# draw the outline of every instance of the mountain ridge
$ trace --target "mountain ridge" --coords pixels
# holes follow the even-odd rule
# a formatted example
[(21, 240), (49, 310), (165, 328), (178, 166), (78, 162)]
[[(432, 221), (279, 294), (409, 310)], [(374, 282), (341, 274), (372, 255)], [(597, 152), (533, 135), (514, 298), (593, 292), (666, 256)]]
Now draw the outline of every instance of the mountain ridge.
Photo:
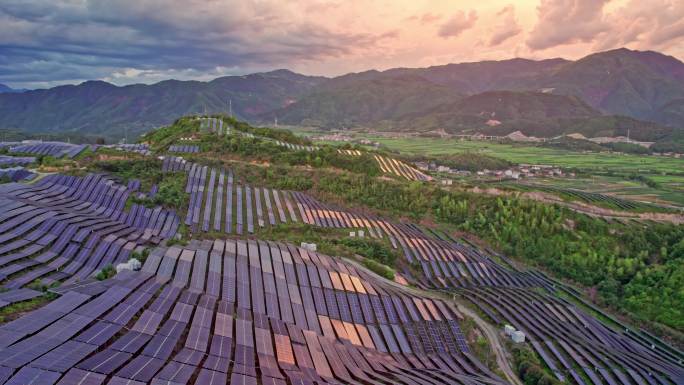
[(27, 91), (28, 90), (22, 89), (14, 89), (4, 84), (1, 84), (0, 82), (0, 94), (5, 93), (19, 93)]
[[(517, 92), (519, 97), (527, 101), (527, 107), (520, 106), (518, 124), (502, 124), (497, 131), (507, 127), (525, 132), (525, 127), (550, 108), (546, 94), (560, 95), (558, 108), (570, 111), (577, 107), (571, 98), (577, 98), (593, 109), (592, 116), (543, 118), (533, 125), (547, 124), (556, 128), (550, 134), (564, 131), (561, 126), (571, 119), (575, 122), (584, 119), (584, 126), (603, 121), (596, 131), (606, 131), (607, 122), (621, 122), (637, 130), (654, 130), (658, 135), (644, 135), (650, 140), (662, 140), (663, 125), (677, 130), (684, 128), (684, 63), (673, 57), (654, 52), (619, 49), (592, 54), (574, 61), (559, 58), (540, 60), (515, 58), (506, 60), (448, 64), (423, 68), (394, 68), (382, 71), (370, 70), (333, 77), (309, 76), (284, 69), (245, 75), (219, 77), (209, 81), (167, 80), (152, 84), (137, 84), (118, 86), (102, 81), (90, 81), (47, 89), (0, 95), (0, 128), (40, 131), (70, 131), (119, 138), (127, 134), (136, 135), (155, 127), (168, 124), (180, 115), (206, 113), (227, 113), (231, 107), (234, 115), (241, 119), (261, 124), (277, 121), (288, 124), (317, 126), (323, 128), (356, 127), (372, 127), (419, 130), (452, 122), (451, 129), (475, 129), (482, 123), (471, 112), (448, 108), (464, 98), (495, 91)], [(507, 97), (508, 109), (514, 103)]]

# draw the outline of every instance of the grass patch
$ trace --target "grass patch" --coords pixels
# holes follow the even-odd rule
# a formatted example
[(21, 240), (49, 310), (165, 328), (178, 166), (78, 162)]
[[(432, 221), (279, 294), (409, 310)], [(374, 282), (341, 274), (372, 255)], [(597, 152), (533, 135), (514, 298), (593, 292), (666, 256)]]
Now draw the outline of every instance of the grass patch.
[(6, 323), (19, 318), (26, 313), (39, 308), (58, 297), (57, 293), (45, 292), (45, 294), (26, 301), (24, 301), (9, 305), (1, 309), (0, 310), (0, 324)]

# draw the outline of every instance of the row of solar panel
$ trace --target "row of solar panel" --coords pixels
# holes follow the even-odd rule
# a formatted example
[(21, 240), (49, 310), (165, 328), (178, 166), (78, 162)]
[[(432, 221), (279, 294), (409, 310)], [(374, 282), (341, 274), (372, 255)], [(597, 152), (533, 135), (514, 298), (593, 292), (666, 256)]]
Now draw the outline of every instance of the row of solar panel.
[(11, 166), (15, 165), (18, 166), (25, 166), (30, 164), (35, 163), (36, 159), (35, 157), (18, 157), (12, 156), (0, 155), (0, 167)]
[(201, 118), (200, 123), (200, 129), (205, 130), (216, 133), (220, 135), (225, 135), (229, 134), (231, 130), (229, 125), (224, 123), (223, 119), (213, 118)]
[[(240, 135), (251, 138), (257, 138), (268, 141), (295, 151), (306, 151), (310, 152), (318, 150), (320, 147), (305, 145), (295, 144), (261, 136), (256, 136), (252, 133), (240, 131), (235, 132)], [(201, 118), (200, 129), (218, 133), (220, 135), (226, 134), (227, 135), (231, 133), (230, 125), (224, 123), (223, 119), (213, 118)], [(171, 152), (188, 152), (186, 151), (181, 151), (168, 149)]]
[(184, 153), (197, 153), (201, 150), (200, 149), (198, 145), (171, 145), (168, 150), (169, 152)]
[(390, 173), (410, 180), (424, 181), (428, 181), (432, 180), (432, 177), (401, 161), (393, 158), (378, 155), (374, 155), (374, 157), (378, 163), (382, 171), (386, 173)]
[(273, 141), (278, 145), (282, 147), (285, 147), (292, 150), (299, 151), (304, 151), (311, 152), (319, 150), (320, 148), (316, 146), (294, 144), (277, 140)]
[(143, 155), (150, 155), (151, 151), (149, 145), (142, 143), (136, 143), (134, 144), (118, 144), (105, 146), (105, 147), (112, 148), (122, 151), (125, 151), (139, 153)]
[[(389, 157), (378, 155), (373, 155), (374, 158), (383, 172), (395, 175), (409, 180), (426, 181), (431, 181), (433, 178), (412, 166), (402, 161)], [(338, 149), (338, 153), (351, 156), (361, 156), (362, 154), (361, 150)]]
[(22, 167), (13, 167), (9, 168), (0, 168), (0, 178), (5, 179), (12, 182), (16, 182), (30, 179), (34, 178), (36, 174)]
[(0, 279), (3, 288), (13, 290), (23, 287), (40, 278), (45, 285), (60, 281), (71, 282), (86, 278), (106, 265), (126, 262), (131, 253), (145, 244), (158, 243), (175, 235), (180, 220), (175, 213), (158, 207), (152, 209), (139, 205), (133, 205), (128, 212), (123, 211), (129, 192), (124, 186), (118, 185), (100, 175), (91, 174), (83, 178), (59, 175), (48, 176), (33, 185), (8, 184), (0, 185)]
[(64, 157), (73, 158), (90, 146), (86, 145), (79, 145), (61, 142), (0, 142), (0, 147), (8, 147), (10, 153), (45, 155), (56, 157)]

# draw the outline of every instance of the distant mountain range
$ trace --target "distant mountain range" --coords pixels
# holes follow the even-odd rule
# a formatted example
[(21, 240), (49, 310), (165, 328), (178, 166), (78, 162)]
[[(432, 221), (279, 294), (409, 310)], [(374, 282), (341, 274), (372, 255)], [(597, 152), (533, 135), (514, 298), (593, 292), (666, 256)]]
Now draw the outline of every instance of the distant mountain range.
[(0, 93), (17, 93), (24, 92), (27, 90), (23, 89), (14, 89), (4, 84), (0, 84)]
[(119, 87), (100, 81), (94, 81), (42, 90), (0, 94), (0, 128), (40, 131), (67, 131), (121, 138), (125, 132), (131, 137), (154, 127), (167, 124), (182, 115), (197, 113), (227, 113), (230, 102), (236, 117), (258, 124), (270, 124), (277, 118), (279, 123), (333, 128), (360, 127), (419, 131), (476, 132), (503, 134), (519, 130), (527, 135), (546, 136), (577, 132), (590, 136), (630, 135), (634, 139), (646, 141), (667, 141), (674, 137), (679, 138), (684, 127), (684, 63), (672, 57), (658, 53), (619, 49), (590, 55), (576, 61), (554, 59), (537, 61), (522, 59), (454, 64), (424, 68), (403, 68), (349, 74), (333, 78), (306, 76), (284, 70), (241, 76), (222, 77), (209, 82), (171, 80), (149, 85), (134, 85)]

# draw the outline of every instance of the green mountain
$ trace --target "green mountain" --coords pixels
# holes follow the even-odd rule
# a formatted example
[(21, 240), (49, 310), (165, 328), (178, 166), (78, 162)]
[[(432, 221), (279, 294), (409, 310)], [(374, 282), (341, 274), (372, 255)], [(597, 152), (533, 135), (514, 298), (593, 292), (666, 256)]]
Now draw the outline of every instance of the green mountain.
[(553, 59), (537, 61), (517, 58), (508, 60), (451, 64), (414, 69), (404, 68), (386, 70), (385, 74), (411, 74), (420, 76), (434, 83), (451, 87), (464, 94), (475, 94), (495, 90), (529, 90), (538, 78), (552, 73), (570, 62), (563, 59)]
[(491, 135), (505, 135), (517, 131), (529, 136), (546, 137), (553, 137), (564, 134), (580, 133), (588, 137), (607, 136), (629, 136), (633, 139), (643, 141), (655, 141), (665, 138), (672, 132), (672, 128), (623, 116), (604, 115), (576, 97), (533, 92), (493, 91), (466, 97), (454, 103), (442, 105), (426, 113), (405, 117), (400, 121), (383, 123), (385, 127), (401, 130), (419, 127), (424, 130), (436, 130), (441, 129), (453, 133), (481, 133)]
[(577, 96), (593, 107), (607, 114), (623, 115), (673, 126), (684, 126), (684, 63), (673, 57), (650, 51), (634, 51), (623, 48), (589, 55), (577, 61), (558, 59), (536, 61), (521, 59), (454, 64), (418, 69), (395, 69), (386, 72), (417, 74), (435, 83), (452, 87), (461, 93), (472, 94), (495, 90), (546, 90), (557, 94)]
[(305, 94), (302, 98), (286, 107), (260, 116), (263, 121), (272, 121), (276, 116), (281, 122), (326, 128), (336, 128), (361, 126), (388, 119), (393, 120), (401, 120), (405, 115), (420, 114), (443, 104), (453, 102), (464, 96), (449, 87), (433, 83), (419, 76), (408, 74), (395, 76), (374, 71), (347, 75), (329, 80)]
[(134, 137), (152, 128), (171, 123), (180, 116), (190, 114), (228, 112), (231, 100), (233, 113), (239, 118), (250, 120), (259, 114), (285, 106), (303, 93), (321, 82), (324, 78), (304, 76), (285, 70), (241, 76), (222, 77), (209, 82), (167, 80), (151, 85), (139, 84), (121, 87), (100, 81), (90, 81), (77, 85), (62, 86), (44, 90), (29, 91), (19, 94), (0, 94), (0, 128), (19, 129), (35, 132), (58, 131), (101, 135), (114, 140), (125, 136)]
[(575, 62), (568, 63), (551, 72), (539, 77), (533, 83), (536, 87), (552, 89), (554, 93), (578, 96), (597, 109), (608, 113), (629, 116), (675, 126), (684, 126), (684, 63), (672, 57), (649, 51), (643, 52), (619, 49), (590, 55)]
[(34, 132), (61, 131), (100, 135), (117, 140), (126, 134), (131, 137), (155, 127), (167, 124), (184, 114), (228, 112), (229, 100), (235, 117), (259, 124), (270, 124), (276, 119), (283, 123), (327, 128), (360, 127), (406, 130), (429, 130), (442, 128), (451, 131), (505, 133), (519, 130), (529, 135), (552, 136), (569, 132), (580, 132), (586, 135), (626, 135), (628, 130), (633, 138), (651, 141), (679, 138), (671, 133), (684, 128), (684, 63), (672, 57), (653, 52), (643, 52), (620, 49), (590, 55), (577, 61), (554, 59), (537, 61), (522, 59), (454, 64), (415, 69), (403, 68), (355, 73), (333, 78), (311, 77), (284, 70), (241, 76), (222, 77), (209, 82), (171, 80), (149, 85), (140, 84), (121, 87), (98, 81), (19, 93), (0, 93), (0, 129), (19, 129)]

